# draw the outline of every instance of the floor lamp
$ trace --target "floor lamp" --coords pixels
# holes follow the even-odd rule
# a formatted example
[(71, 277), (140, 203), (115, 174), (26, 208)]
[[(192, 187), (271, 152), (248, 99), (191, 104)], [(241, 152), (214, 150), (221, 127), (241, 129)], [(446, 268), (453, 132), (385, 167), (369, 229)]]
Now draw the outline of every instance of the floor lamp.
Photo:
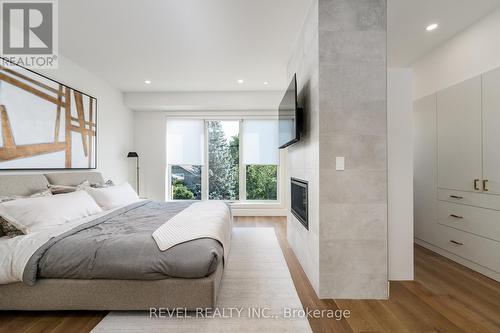
[(136, 178), (136, 183), (137, 193), (139, 196), (139, 154), (138, 156), (137, 152), (129, 152), (127, 156), (127, 158), (136, 158), (137, 165), (136, 169), (137, 173)]

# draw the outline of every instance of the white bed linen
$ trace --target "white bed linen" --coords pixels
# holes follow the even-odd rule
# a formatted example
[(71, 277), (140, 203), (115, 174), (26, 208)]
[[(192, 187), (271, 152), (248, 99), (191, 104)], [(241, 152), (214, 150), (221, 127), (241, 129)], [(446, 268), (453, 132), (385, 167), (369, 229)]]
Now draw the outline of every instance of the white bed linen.
[(21, 282), (22, 280), (25, 267), (32, 255), (42, 246), (53, 237), (56, 237), (80, 225), (101, 217), (115, 210), (124, 207), (121, 206), (114, 209), (105, 211), (80, 219), (68, 222), (62, 225), (58, 225), (35, 232), (25, 235), (12, 238), (0, 237), (0, 284), (4, 284)]
[(14, 226), (25, 234), (31, 233), (79, 219), (101, 212), (102, 210), (88, 193), (84, 191), (77, 191), (72, 193), (14, 200), (6, 202), (0, 204), (0, 215)]

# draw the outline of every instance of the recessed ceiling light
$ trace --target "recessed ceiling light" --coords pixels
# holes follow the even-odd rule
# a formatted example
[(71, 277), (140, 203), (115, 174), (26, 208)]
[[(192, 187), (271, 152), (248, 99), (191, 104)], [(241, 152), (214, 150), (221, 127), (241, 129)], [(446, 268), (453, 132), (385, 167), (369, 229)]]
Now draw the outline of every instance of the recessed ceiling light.
[(428, 25), (426, 28), (427, 31), (431, 31), (435, 30), (438, 26), (438, 24), (437, 23), (433, 23), (433, 24)]
[(263, 83), (264, 85), (268, 85), (270, 83), (268, 81), (264, 81)]
[(151, 81), (149, 80), (145, 80), (144, 83), (149, 85), (150, 83), (151, 85)]
[(239, 79), (236, 81), (240, 84), (243, 84), (244, 82), (244, 80), (243, 79)]

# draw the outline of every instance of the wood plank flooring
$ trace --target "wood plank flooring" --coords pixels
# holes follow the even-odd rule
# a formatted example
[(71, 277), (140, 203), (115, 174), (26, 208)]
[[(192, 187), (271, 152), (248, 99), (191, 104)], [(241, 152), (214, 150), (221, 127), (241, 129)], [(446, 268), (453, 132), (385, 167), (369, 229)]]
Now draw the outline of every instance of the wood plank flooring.
[[(391, 282), (390, 299), (386, 301), (364, 300), (321, 300), (317, 298), (312, 287), (293, 252), (286, 241), (286, 226), (285, 219), (281, 217), (238, 217), (235, 222), (235, 226), (274, 227), (299, 296), (304, 307), (311, 309), (347, 309), (351, 311), (351, 317), (339, 321), (325, 318), (309, 320), (314, 332), (440, 332), (465, 333), (482, 332), (500, 333), (500, 283), (486, 277), (422, 247), (415, 245), (415, 281), (401, 282)], [(24, 333), (49, 332), (88, 332), (105, 316), (107, 312), (0, 312), (0, 333), (20, 332)]]

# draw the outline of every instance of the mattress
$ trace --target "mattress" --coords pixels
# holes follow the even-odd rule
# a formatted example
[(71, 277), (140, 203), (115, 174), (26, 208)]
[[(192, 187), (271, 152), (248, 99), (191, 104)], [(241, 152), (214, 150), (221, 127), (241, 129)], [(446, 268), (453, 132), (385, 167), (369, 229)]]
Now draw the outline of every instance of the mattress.
[(216, 240), (207, 238), (192, 240), (175, 246), (165, 251), (160, 251), (152, 236), (153, 231), (191, 204), (186, 202), (159, 202), (148, 201), (130, 205), (115, 211), (87, 224), (82, 225), (54, 238), (38, 249), (30, 259), (24, 272), (23, 281), (28, 284), (34, 284), (36, 278), (65, 279), (108, 279), (131, 280), (159, 280), (169, 278), (187, 278), (191, 279), (207, 277), (216, 270), (223, 257), (223, 246)]

